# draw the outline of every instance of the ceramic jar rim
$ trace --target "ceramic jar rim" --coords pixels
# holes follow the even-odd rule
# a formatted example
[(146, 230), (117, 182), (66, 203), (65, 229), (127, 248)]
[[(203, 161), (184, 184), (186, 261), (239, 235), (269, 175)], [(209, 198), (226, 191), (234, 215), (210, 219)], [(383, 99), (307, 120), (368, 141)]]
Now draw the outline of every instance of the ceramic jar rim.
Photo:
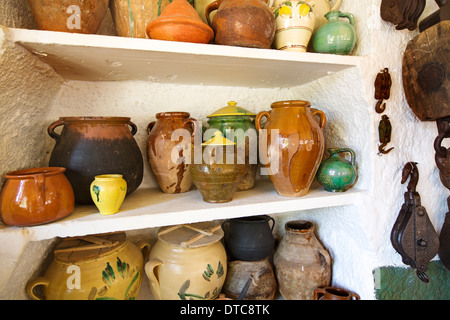
[(161, 112), (156, 114), (156, 118), (158, 119), (166, 117), (177, 117), (188, 118), (190, 117), (190, 113), (186, 112), (179, 111), (176, 111), (172, 112)]
[(296, 233), (304, 234), (312, 232), (314, 229), (314, 225), (313, 223), (309, 221), (299, 220), (292, 220), (294, 221), (290, 221), (285, 224), (285, 230), (289, 232)]
[(296, 107), (304, 107), (308, 108), (311, 107), (311, 103), (309, 101), (303, 100), (287, 100), (283, 101), (272, 102), (271, 107), (273, 109), (277, 108)]
[(270, 221), (271, 218), (267, 215), (261, 215), (257, 216), (253, 216), (236, 218), (229, 221), (238, 221), (244, 223), (250, 224), (263, 223)]
[(121, 174), (104, 174), (95, 176), (96, 181), (97, 180), (100, 180), (105, 181), (114, 180), (118, 178), (123, 178), (123, 175)]
[(130, 117), (124, 117), (102, 116), (83, 116), (77, 117), (72, 116), (68, 117), (60, 117), (59, 120), (65, 122), (63, 123), (78, 122), (100, 123), (104, 122), (111, 123), (111, 122), (124, 123), (128, 124), (131, 119)]
[(45, 176), (51, 176), (55, 175), (60, 174), (66, 171), (66, 168), (62, 167), (42, 167), (38, 168), (32, 168), (13, 171), (7, 173), (5, 177), (8, 179), (30, 179), (34, 178), (35, 175), (39, 175), (42, 174)]

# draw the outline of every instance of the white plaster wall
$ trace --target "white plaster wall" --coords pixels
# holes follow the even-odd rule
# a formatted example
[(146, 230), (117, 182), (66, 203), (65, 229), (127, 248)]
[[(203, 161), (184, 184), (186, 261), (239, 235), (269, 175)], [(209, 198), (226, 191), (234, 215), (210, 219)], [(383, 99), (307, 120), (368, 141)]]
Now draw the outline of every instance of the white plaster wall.
[[(318, 236), (333, 257), (333, 284), (355, 291), (364, 299), (373, 299), (375, 285), (372, 273), (375, 268), (386, 265), (404, 265), (390, 243), (390, 232), (401, 206), (406, 186), (400, 184), (401, 169), (407, 161), (419, 162), (420, 180), (417, 188), (431, 220), (439, 233), (447, 211), (446, 202), (448, 191), (441, 185), (434, 161), (433, 141), (438, 133), (434, 122), (421, 122), (413, 115), (404, 98), (401, 71), (402, 56), (407, 43), (418, 31), (396, 31), (394, 26), (381, 20), (379, 13), (381, 0), (344, 0), (342, 11), (352, 12), (356, 17), (358, 40), (355, 54), (365, 56), (360, 67), (339, 73), (303, 86), (291, 88), (258, 89), (227, 87), (169, 85), (147, 82), (102, 82), (62, 81), (52, 71), (25, 52), (4, 42), (0, 31), (0, 111), (2, 115), (1, 130), (5, 133), (0, 140), (1, 150), (16, 150), (10, 153), (0, 155), (3, 173), (12, 169), (45, 163), (53, 147), (53, 141), (46, 133), (47, 126), (61, 116), (83, 116), (87, 115), (130, 116), (138, 127), (137, 140), (145, 159), (146, 127), (158, 111), (188, 110), (193, 118), (204, 119), (210, 113), (225, 105), (228, 100), (235, 100), (242, 106), (255, 112), (269, 109), (272, 102), (280, 100), (303, 99), (311, 101), (313, 106), (324, 111), (328, 120), (325, 131), (327, 146), (350, 147), (356, 151), (359, 173), (358, 188), (368, 190), (365, 200), (354, 206), (276, 214), (278, 237), (284, 234), (284, 223), (293, 219), (303, 219), (315, 222)], [(14, 245), (16, 249), (0, 253), (9, 258), (2, 262), (11, 277), (9, 281), (0, 281), (0, 298), (27, 298), (23, 289), (31, 274), (36, 274), (52, 241), (28, 244), (25, 237), (18, 239), (4, 239)], [(375, 113), (374, 82), (377, 73), (384, 67), (389, 67), (393, 82), (386, 112), (393, 126), (392, 143), (395, 148), (389, 155), (377, 156), (378, 136), (377, 127), (381, 116)], [(22, 0), (18, 5), (8, 0), (6, 7), (8, 17), (17, 16), (17, 9), (24, 5)], [(143, 186), (156, 185), (146, 160)], [(438, 9), (434, 1), (429, 0), (422, 18)], [(21, 276), (12, 273), (15, 266), (20, 266)], [(0, 24), (10, 21), (0, 14)], [(152, 231), (142, 230), (136, 234), (148, 233)], [(19, 151), (14, 145), (20, 145)]]

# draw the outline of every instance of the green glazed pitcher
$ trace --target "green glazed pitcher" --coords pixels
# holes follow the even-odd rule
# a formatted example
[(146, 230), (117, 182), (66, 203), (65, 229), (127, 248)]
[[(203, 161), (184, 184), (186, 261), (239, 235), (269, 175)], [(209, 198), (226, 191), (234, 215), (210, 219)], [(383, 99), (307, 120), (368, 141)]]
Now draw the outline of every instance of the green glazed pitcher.
[[(327, 151), (331, 154), (329, 158), (323, 161), (319, 167), (316, 177), (318, 182), (328, 191), (333, 192), (344, 192), (351, 188), (356, 181), (357, 175), (355, 160), (355, 152), (349, 148), (328, 148)], [(350, 162), (338, 155), (345, 152), (350, 153), (351, 157)]]
[[(313, 39), (313, 47), (315, 52), (322, 53), (327, 53), (345, 55), (350, 54), (354, 48), (356, 41), (356, 35), (354, 27), (355, 23), (354, 17), (351, 13), (347, 13), (338, 11), (330, 11), (325, 16), (329, 22), (318, 29)], [(343, 21), (338, 18), (346, 18), (350, 21), (348, 22)]]

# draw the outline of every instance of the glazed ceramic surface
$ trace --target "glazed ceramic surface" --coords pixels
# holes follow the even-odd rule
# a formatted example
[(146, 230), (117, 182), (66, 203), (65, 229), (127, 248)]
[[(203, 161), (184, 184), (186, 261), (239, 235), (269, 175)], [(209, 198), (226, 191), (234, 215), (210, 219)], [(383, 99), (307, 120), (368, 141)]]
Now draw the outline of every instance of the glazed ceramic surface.
[(202, 164), (195, 163), (191, 165), (190, 170), (193, 181), (195, 185), (200, 192), (204, 201), (214, 203), (221, 203), (231, 201), (245, 173), (245, 164), (237, 162), (235, 143), (223, 137), (220, 131), (216, 131), (215, 136), (210, 140), (202, 144)]
[(284, 299), (289, 300), (314, 300), (314, 290), (319, 287), (325, 287), (330, 285), (331, 277), (331, 258), (329, 254), (316, 237), (314, 233), (314, 227), (312, 222), (297, 220), (286, 223), (285, 228), (285, 235), (278, 246), (274, 256), (274, 260), (275, 270), (280, 292)]
[[(142, 251), (149, 246), (143, 243), (139, 248), (127, 239), (124, 232), (110, 234), (69, 238), (65, 238), (54, 250), (54, 258), (43, 276), (33, 280), (27, 284), (27, 293), (32, 299), (40, 300), (134, 300), (139, 293), (142, 281), (144, 260)], [(43, 286), (43, 296), (38, 295), (35, 290), (39, 286)]]
[(323, 288), (317, 288), (314, 292), (314, 300), (360, 300), (360, 298), (358, 294), (349, 291), (341, 288), (333, 287), (327, 287)]
[(274, 11), (276, 21), (275, 42), (275, 48), (279, 50), (306, 52), (308, 44), (311, 38), (314, 29), (316, 17), (310, 6), (303, 1), (289, 0), (280, 4)]
[[(186, 161), (186, 157), (191, 155), (192, 145), (191, 136), (194, 132), (198, 132), (196, 120), (190, 117), (190, 114), (186, 112), (164, 112), (156, 114), (156, 121), (149, 123), (147, 130), (148, 134), (147, 147), (147, 156), (152, 171), (156, 178), (162, 192), (167, 193), (180, 193), (190, 191), (192, 184), (192, 179), (190, 171), (191, 160)], [(183, 138), (181, 142), (177, 139), (172, 140), (172, 136), (178, 129), (184, 129), (191, 134)], [(174, 163), (174, 155), (176, 161)]]
[[(324, 16), (328, 19), (328, 23), (324, 25), (319, 29), (317, 31), (313, 39), (313, 43), (314, 51), (320, 53), (328, 53), (345, 55), (351, 53), (355, 46), (356, 40), (356, 35), (354, 27), (355, 21), (352, 14), (338, 11), (331, 11)], [(344, 21), (340, 18), (346, 18), (349, 22)]]
[[(161, 12), (158, 13), (158, 1), (138, 0), (112, 0), (110, 3), (111, 12), (118, 35), (124, 37), (147, 38), (146, 32), (146, 28), (149, 23), (157, 18)], [(169, 3), (166, 1), (159, 1), (161, 7), (164, 3), (164, 7)]]
[(226, 278), (227, 268), (227, 259), (225, 250), (220, 240), (223, 236), (223, 231), (218, 227), (213, 226), (209, 223), (201, 223), (188, 226), (204, 230), (212, 235), (206, 236), (190, 228), (182, 226), (165, 227), (158, 232), (158, 240), (151, 250), (149, 260), (144, 267), (150, 282), (150, 287), (155, 300), (210, 300), (218, 297)]
[(274, 251), (275, 242), (272, 231), (275, 224), (274, 219), (266, 215), (261, 216), (245, 217), (232, 219), (228, 220), (223, 223), (223, 227), (225, 232), (225, 242), (227, 250), (234, 259), (248, 261), (255, 261), (264, 259), (272, 255)]
[[(353, 150), (349, 148), (330, 148), (326, 150), (330, 153), (330, 157), (322, 162), (317, 173), (317, 181), (324, 186), (325, 190), (333, 192), (344, 192), (353, 186), (357, 178), (357, 175), (355, 159), (355, 154)], [(349, 161), (339, 155), (342, 153), (349, 153), (351, 157)]]
[(203, 22), (193, 6), (185, 0), (173, 0), (163, 11), (159, 17), (151, 22), (147, 27), (146, 32), (151, 39), (200, 43), (208, 43), (214, 38), (214, 32), (207, 24)]
[[(237, 46), (263, 48), (270, 48), (274, 38), (275, 28), (275, 19), (268, 5), (263, 0), (217, 0), (208, 5), (205, 14), (209, 25), (211, 25), (215, 33), (214, 40), (216, 44)], [(210, 13), (217, 10), (213, 19), (211, 21)]]
[(267, 258), (259, 261), (246, 261), (236, 260), (228, 263), (227, 277), (222, 291), (225, 292), (226, 296), (235, 299), (240, 298), (244, 300), (273, 300), (277, 289), (277, 282), (271, 264)]
[(40, 29), (44, 30), (91, 34), (96, 34), (107, 12), (109, 5), (109, 0), (27, 0), (30, 6)]
[[(263, 117), (267, 117), (267, 121), (264, 127), (264, 131), (267, 136), (267, 145), (265, 150), (260, 149), (260, 157), (264, 159), (264, 164), (268, 174), (277, 192), (283, 196), (302, 196), (308, 193), (311, 184), (317, 171), (323, 156), (325, 143), (323, 133), (323, 129), (326, 123), (326, 115), (321, 111), (316, 109), (311, 110), (309, 102), (300, 100), (293, 100), (289, 101), (281, 101), (271, 104), (272, 112), (263, 111), (258, 114), (255, 122), (258, 130), (262, 129), (261, 122)], [(319, 117), (319, 121), (315, 120), (315, 116)]]
[(245, 173), (238, 187), (238, 191), (247, 190), (253, 188), (255, 184), (258, 162), (257, 160), (258, 156), (258, 134), (255, 125), (255, 114), (250, 111), (238, 106), (236, 102), (230, 101), (226, 107), (220, 109), (208, 116), (208, 124), (210, 129), (215, 129), (221, 131), (224, 136), (236, 143), (237, 152), (237, 156), (239, 163), (245, 163)]
[(74, 210), (74, 194), (72, 188), (64, 173), (67, 169), (60, 167), (45, 167), (43, 168), (34, 168), (15, 171), (7, 173), (5, 177), (7, 179), (0, 196), (0, 215), (3, 222), (8, 225), (15, 226), (28, 226), (41, 224), (61, 219), (69, 215)]
[(96, 176), (90, 187), (91, 196), (94, 203), (97, 207), (102, 215), (106, 215), (113, 214), (118, 212), (126, 196), (127, 186), (126, 182), (121, 175), (111, 174), (103, 175)]
[[(90, 185), (97, 175), (110, 173), (121, 174), (127, 183), (127, 195), (136, 190), (143, 180), (143, 161), (142, 154), (133, 136), (137, 131), (137, 126), (126, 117), (62, 117), (48, 126), (48, 134), (55, 140), (56, 144), (52, 151), (49, 162), (50, 166), (59, 166), (67, 168), (66, 175), (73, 188), (75, 195), (75, 202), (83, 204), (93, 204), (90, 192)], [(63, 126), (60, 134), (56, 133), (55, 128)]]

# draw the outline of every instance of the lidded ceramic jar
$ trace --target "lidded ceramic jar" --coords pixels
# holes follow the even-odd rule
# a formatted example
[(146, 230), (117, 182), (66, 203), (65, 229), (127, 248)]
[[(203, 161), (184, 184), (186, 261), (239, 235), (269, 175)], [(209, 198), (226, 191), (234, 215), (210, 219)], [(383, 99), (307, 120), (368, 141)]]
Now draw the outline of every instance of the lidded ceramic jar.
[(238, 187), (238, 191), (250, 189), (254, 187), (255, 183), (258, 164), (258, 133), (255, 126), (255, 120), (256, 114), (237, 105), (236, 101), (229, 101), (227, 106), (222, 108), (207, 116), (209, 128), (221, 131), (223, 136), (236, 143), (237, 157), (239, 163), (245, 162), (245, 173)]
[(43, 167), (26, 169), (10, 172), (5, 175), (7, 180), (2, 190), (0, 198), (0, 215), (3, 222), (8, 225), (13, 226), (28, 226), (41, 224), (59, 220), (71, 214), (74, 209), (74, 193), (71, 185), (64, 174), (66, 169), (62, 167)]
[[(133, 300), (137, 298), (142, 284), (144, 256), (142, 251), (150, 246), (145, 243), (137, 246), (128, 240), (125, 232), (102, 234), (87, 236), (65, 238), (54, 248), (54, 259), (50, 264), (44, 275), (33, 280), (27, 284), (27, 293), (32, 299), (40, 300)], [(34, 289), (39, 286), (43, 286), (43, 296), (37, 295)]]
[(215, 225), (209, 222), (184, 225), (179, 225), (161, 228), (158, 234), (158, 239), (150, 253), (149, 260), (145, 265), (145, 270), (149, 279), (151, 291), (156, 300), (188, 300), (192, 299), (211, 300), (218, 297), (226, 278), (227, 268), (227, 258), (225, 250), (221, 242), (223, 232), (220, 225)]
[[(143, 178), (143, 158), (134, 136), (137, 131), (137, 126), (127, 117), (62, 117), (48, 126), (48, 134), (56, 141), (50, 157), (49, 165), (65, 167), (67, 178), (72, 185), (75, 196), (75, 202), (82, 204), (93, 204), (90, 192), (90, 185), (97, 175), (108, 173), (122, 174), (124, 179), (127, 183), (127, 195), (135, 191), (141, 183)], [(59, 134), (54, 130), (61, 125), (62, 129)]]
[[(161, 112), (156, 114), (156, 121), (150, 122), (147, 128), (148, 135), (147, 144), (147, 158), (154, 175), (162, 192), (167, 193), (181, 193), (189, 191), (192, 186), (192, 180), (189, 168), (192, 161), (190, 157), (192, 150), (192, 137), (198, 130), (196, 120), (190, 117), (189, 112)], [(179, 137), (183, 138), (180, 143)]]
[(209, 140), (202, 144), (202, 164), (195, 163), (190, 166), (190, 170), (193, 181), (195, 185), (200, 192), (204, 201), (214, 203), (221, 203), (231, 201), (245, 172), (245, 164), (237, 162), (236, 143), (224, 138), (220, 131), (215, 131), (214, 136)]
[(278, 246), (274, 256), (274, 261), (276, 276), (278, 280), (279, 290), (284, 299), (289, 300), (314, 300), (314, 290), (319, 287), (325, 287), (330, 285), (331, 277), (331, 258), (328, 252), (322, 245), (314, 233), (314, 226), (312, 222), (299, 220), (290, 221), (285, 224), (285, 234)]

